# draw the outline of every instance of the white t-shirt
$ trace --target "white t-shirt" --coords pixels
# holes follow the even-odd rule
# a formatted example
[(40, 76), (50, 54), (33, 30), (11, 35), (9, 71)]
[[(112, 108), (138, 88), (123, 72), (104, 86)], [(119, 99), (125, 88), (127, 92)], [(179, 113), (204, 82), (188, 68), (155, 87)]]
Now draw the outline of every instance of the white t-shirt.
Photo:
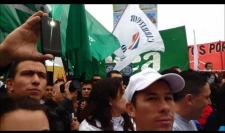
[[(101, 127), (101, 123), (99, 121), (95, 120), (96, 122), (97, 127), (94, 127), (96, 126), (94, 126), (90, 124), (85, 120), (83, 120), (80, 125), (78, 130), (81, 131), (102, 131), (102, 129), (98, 128), (99, 127)], [(112, 117), (113, 127), (113, 131), (124, 131), (123, 127), (124, 121), (123, 117), (121, 116), (117, 117)]]
[(193, 120), (191, 120), (189, 121), (183, 118), (179, 115), (175, 113), (174, 117), (173, 130), (174, 131), (198, 131), (196, 126)]

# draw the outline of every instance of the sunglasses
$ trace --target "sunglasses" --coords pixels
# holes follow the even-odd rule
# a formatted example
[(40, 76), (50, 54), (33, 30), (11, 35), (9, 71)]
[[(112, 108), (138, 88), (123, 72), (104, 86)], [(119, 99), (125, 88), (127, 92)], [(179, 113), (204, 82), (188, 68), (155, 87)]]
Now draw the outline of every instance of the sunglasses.
[(82, 90), (86, 90), (91, 91), (93, 89), (89, 88), (82, 88)]
[(102, 79), (94, 79), (91, 81), (94, 81), (96, 82)]

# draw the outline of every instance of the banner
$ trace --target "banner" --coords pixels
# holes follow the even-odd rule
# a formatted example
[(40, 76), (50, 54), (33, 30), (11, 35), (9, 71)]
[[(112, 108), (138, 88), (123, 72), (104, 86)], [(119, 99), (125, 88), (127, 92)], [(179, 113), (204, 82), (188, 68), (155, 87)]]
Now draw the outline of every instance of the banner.
[[(213, 69), (216, 70), (225, 70), (225, 41), (219, 41), (217, 42), (207, 43), (203, 44), (199, 44), (197, 45), (199, 54), (198, 63), (199, 61), (199, 70), (204, 70), (205, 68), (205, 63), (207, 62), (211, 62), (213, 65)], [(193, 46), (189, 46), (188, 49), (190, 64), (190, 68), (193, 69), (194, 67)]]
[[(132, 66), (130, 63), (129, 65), (122, 69), (121, 72), (122, 76), (132, 76), (133, 72)], [(111, 71), (112, 71), (116, 64), (114, 63), (108, 63), (104, 65), (106, 66), (106, 71), (107, 73)]]

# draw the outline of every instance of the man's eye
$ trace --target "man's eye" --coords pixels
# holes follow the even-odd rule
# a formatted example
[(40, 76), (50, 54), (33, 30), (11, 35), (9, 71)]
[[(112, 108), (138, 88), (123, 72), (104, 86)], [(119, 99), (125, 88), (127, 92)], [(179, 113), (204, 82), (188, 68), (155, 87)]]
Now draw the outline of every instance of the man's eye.
[(42, 78), (46, 78), (46, 75), (44, 74), (40, 74), (38, 75)]
[(165, 97), (165, 100), (173, 100), (173, 98), (171, 97)]
[(24, 72), (23, 75), (27, 75), (28, 76), (33, 75), (33, 72), (27, 71), (29, 72)]
[(149, 97), (148, 100), (153, 101), (151, 100), (156, 100), (156, 98), (154, 97)]

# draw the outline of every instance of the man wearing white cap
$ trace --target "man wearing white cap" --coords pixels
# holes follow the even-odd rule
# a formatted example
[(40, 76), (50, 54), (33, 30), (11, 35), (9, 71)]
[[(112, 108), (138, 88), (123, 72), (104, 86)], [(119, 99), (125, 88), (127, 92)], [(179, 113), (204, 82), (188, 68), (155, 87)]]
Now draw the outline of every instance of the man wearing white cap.
[(125, 96), (127, 101), (126, 108), (129, 115), (133, 117), (136, 124), (137, 131), (171, 131), (173, 126), (174, 118), (174, 108), (175, 104), (173, 98), (173, 93), (177, 92), (183, 89), (185, 85), (183, 78), (177, 74), (173, 73), (166, 74), (162, 75), (156, 71), (150, 68), (146, 68), (146, 69), (130, 77), (129, 83), (125, 91)]

